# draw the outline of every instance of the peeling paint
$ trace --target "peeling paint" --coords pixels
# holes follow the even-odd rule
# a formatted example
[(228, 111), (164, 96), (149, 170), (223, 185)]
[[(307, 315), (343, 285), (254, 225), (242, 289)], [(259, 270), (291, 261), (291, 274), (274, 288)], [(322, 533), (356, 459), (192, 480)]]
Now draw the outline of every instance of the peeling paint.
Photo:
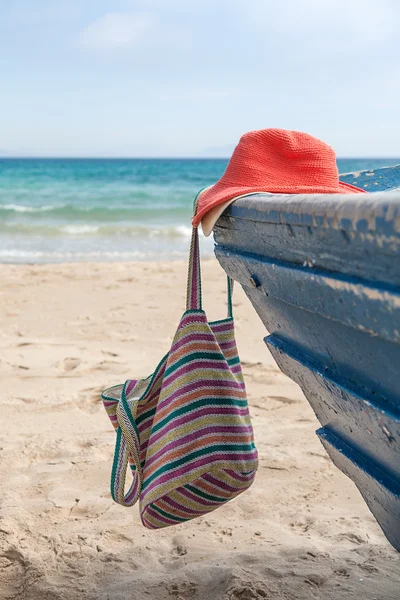
[(387, 425), (382, 425), (382, 429), (383, 433), (387, 436), (389, 443), (393, 443), (395, 439), (392, 435), (389, 430), (386, 426)]
[(400, 192), (377, 192), (371, 195), (359, 196), (327, 195), (285, 195), (253, 194), (238, 200), (228, 210), (235, 216), (259, 222), (279, 223), (283, 225), (294, 225), (304, 227), (310, 226), (320, 229), (343, 229), (357, 231), (357, 223), (362, 220), (366, 220), (369, 230), (374, 230), (385, 235), (392, 234), (396, 235), (400, 234)]

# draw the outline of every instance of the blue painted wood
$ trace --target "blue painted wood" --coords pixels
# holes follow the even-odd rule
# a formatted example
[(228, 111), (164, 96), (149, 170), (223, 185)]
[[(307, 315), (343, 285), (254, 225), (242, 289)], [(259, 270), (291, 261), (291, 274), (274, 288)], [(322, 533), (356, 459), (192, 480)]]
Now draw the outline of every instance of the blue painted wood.
[[(354, 448), (361, 454), (367, 457), (370, 463), (379, 463), (385, 465), (385, 472), (390, 472), (393, 478), (400, 477), (400, 462), (397, 458), (400, 454), (400, 414), (399, 407), (391, 407), (393, 411), (384, 406), (381, 400), (364, 389), (360, 388), (356, 391), (349, 388), (346, 380), (331, 372), (322, 364), (315, 361), (304, 362), (308, 359), (290, 344), (283, 342), (278, 336), (270, 335), (265, 340), (273, 356), (283, 373), (287, 374), (303, 389), (321, 424)], [(328, 395), (329, 403), (324, 401)]]
[[(280, 368), (300, 385), (323, 426), (318, 435), (336, 465), (354, 481), (391, 543), (400, 551), (400, 259), (400, 192), (355, 196), (293, 196), (258, 194), (238, 200), (220, 218), (215, 229), (216, 255), (227, 274), (240, 282), (269, 333), (266, 342)], [(376, 179), (381, 187), (385, 185), (382, 177), (374, 175), (357, 174), (358, 187)], [(400, 168), (390, 168), (392, 186), (400, 175)], [(259, 282), (258, 288), (252, 285), (251, 277)]]
[[(235, 256), (235, 275), (242, 285), (249, 286), (251, 277), (256, 277), (262, 288), (259, 292), (340, 323), (385, 339), (389, 341), (400, 343), (400, 291), (394, 286), (384, 287), (375, 282), (314, 268), (310, 271), (309, 267), (262, 257), (252, 254), (237, 252)], [(220, 247), (218, 254), (221, 264), (227, 270), (232, 259), (230, 251)]]
[(370, 192), (374, 192), (392, 190), (396, 188), (400, 188), (400, 165), (394, 165), (396, 166), (385, 167), (373, 170), (366, 170), (352, 173), (342, 174), (339, 176), (340, 180)]
[[(320, 277), (315, 276), (314, 270), (293, 266), (291, 279), (287, 268), (277, 263), (269, 263), (266, 259), (217, 247), (216, 255), (223, 269), (241, 284), (269, 333), (288, 343), (305, 357), (305, 362), (319, 364), (321, 369), (346, 382), (348, 388), (367, 397), (376, 399), (384, 409), (400, 413), (400, 387), (399, 383), (400, 343), (387, 338), (399, 339), (396, 330), (400, 329), (399, 313), (392, 319), (391, 302), (389, 300), (389, 314), (385, 313), (384, 306), (380, 305), (381, 324), (376, 317), (375, 324), (369, 331), (363, 328), (364, 319), (374, 311), (366, 305), (364, 311), (365, 293), (353, 294), (342, 297), (342, 290), (336, 287), (337, 279), (325, 271), (324, 286), (320, 286)], [(381, 287), (375, 287), (369, 282), (368, 289), (373, 297), (381, 294)], [(255, 274), (261, 285), (255, 289), (250, 282), (250, 277)], [(389, 335), (386, 325), (392, 322), (394, 336)], [(278, 289), (282, 275), (286, 290)], [(398, 297), (400, 289), (392, 297)]]
[[(216, 243), (224, 248), (234, 246), (236, 250), (301, 265), (323, 269), (362, 278), (368, 273), (368, 279), (400, 285), (400, 271), (398, 265), (398, 257), (400, 253), (400, 206), (398, 201), (400, 193), (378, 193), (364, 196), (272, 195), (260, 193), (239, 199), (226, 210), (220, 218), (214, 231)], [(233, 227), (235, 231), (235, 240), (231, 240)]]
[(377, 464), (369, 461), (364, 455), (357, 452), (352, 445), (346, 443), (327, 428), (317, 430), (317, 434), (335, 465), (355, 483), (371, 511), (374, 515), (388, 540), (396, 549), (400, 550), (399, 544), (400, 530), (400, 497), (398, 479), (391, 478), (387, 471), (381, 469)]

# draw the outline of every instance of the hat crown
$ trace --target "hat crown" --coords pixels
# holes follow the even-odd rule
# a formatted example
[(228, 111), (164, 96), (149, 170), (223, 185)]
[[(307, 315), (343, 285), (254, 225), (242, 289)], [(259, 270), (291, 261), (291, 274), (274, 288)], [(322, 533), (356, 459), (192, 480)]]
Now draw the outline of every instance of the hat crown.
[[(265, 129), (247, 133), (243, 135), (235, 149), (224, 174), (218, 182), (201, 193), (198, 198), (197, 209), (192, 221), (193, 225), (197, 226), (206, 214), (215, 208), (241, 196), (261, 192), (287, 194), (336, 194), (365, 193), (363, 190), (339, 181), (339, 177), (335, 152), (328, 144), (306, 133), (280, 129)], [(207, 232), (211, 231), (213, 222), (223, 210), (215, 211), (207, 226)]]
[(244, 133), (235, 149), (225, 172), (221, 180), (232, 185), (243, 185), (244, 180), (248, 185), (262, 186), (266, 191), (275, 192), (284, 192), (292, 187), (297, 188), (301, 187), (314, 188), (316, 193), (337, 189), (338, 185), (338, 172), (335, 152), (328, 144), (308, 134), (302, 132), (279, 129), (266, 129)]

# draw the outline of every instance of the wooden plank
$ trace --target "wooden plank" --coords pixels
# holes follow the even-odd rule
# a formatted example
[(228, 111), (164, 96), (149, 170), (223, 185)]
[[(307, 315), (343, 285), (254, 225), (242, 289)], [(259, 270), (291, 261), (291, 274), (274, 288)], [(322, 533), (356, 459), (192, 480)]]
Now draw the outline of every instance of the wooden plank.
[[(400, 290), (387, 288), (370, 282), (339, 274), (332, 274), (325, 271), (295, 265), (239, 252), (234, 252), (234, 274), (237, 281), (247, 288), (251, 285), (250, 278), (256, 278), (259, 283), (258, 292), (281, 300), (302, 309), (309, 311), (351, 327), (388, 340), (400, 343)], [(216, 248), (216, 254), (221, 265), (228, 273), (232, 273), (232, 252), (223, 248)]]
[(376, 465), (363, 455), (357, 452), (327, 428), (322, 428), (316, 432), (335, 465), (355, 483), (371, 511), (374, 515), (388, 540), (400, 552), (400, 490), (398, 482), (394, 481)]
[[(349, 294), (347, 303), (341, 301), (341, 293), (329, 295), (329, 302), (320, 304), (318, 281), (312, 269), (305, 271), (293, 264), (285, 283), (286, 287), (281, 289), (282, 270), (279, 265), (248, 255), (217, 247), (215, 253), (221, 265), (229, 276), (242, 283), (243, 288), (268, 331), (292, 344), (307, 356), (347, 381), (351, 389), (362, 387), (390, 409), (395, 410), (400, 406), (399, 366), (400, 362), (400, 344), (389, 339), (398, 339), (396, 332), (400, 327), (398, 310), (395, 319), (388, 318), (383, 307), (379, 312), (382, 323), (377, 315), (369, 332), (362, 328), (364, 316), (363, 308), (364, 296)], [(255, 289), (250, 280), (255, 270), (259, 285)], [(328, 284), (324, 293), (338, 288)], [(393, 327), (390, 334), (387, 327)], [(325, 273), (325, 277), (329, 279), (329, 273)], [(346, 313), (354, 317), (354, 322)], [(296, 285), (300, 279), (301, 286)], [(365, 314), (372, 311), (370, 307)]]
[(225, 211), (214, 230), (216, 244), (228, 250), (243, 251), (286, 262), (333, 271), (375, 281), (384, 281), (388, 284), (400, 286), (400, 197), (400, 193), (386, 194), (369, 195), (364, 202), (354, 200), (355, 196), (297, 196), (257, 194), (238, 200)]
[(328, 428), (359, 452), (369, 457), (369, 461), (381, 464), (380, 468), (395, 480), (400, 490), (400, 409), (393, 412), (382, 407), (373, 396), (361, 388), (356, 392), (347, 386), (347, 382), (332, 374), (324, 366), (311, 360), (291, 345), (283, 341), (278, 336), (269, 336), (265, 340), (280, 369), (300, 386), (311, 405), (321, 425)]
[(354, 481), (382, 529), (394, 547), (400, 549), (400, 411), (397, 415), (381, 407), (373, 396), (366, 397), (364, 389), (357, 393), (347, 387), (345, 382), (334, 376), (322, 366), (315, 363), (294, 347), (275, 336), (269, 336), (266, 341), (272, 354), (282, 371), (299, 384), (323, 427), (316, 432), (336, 466)]

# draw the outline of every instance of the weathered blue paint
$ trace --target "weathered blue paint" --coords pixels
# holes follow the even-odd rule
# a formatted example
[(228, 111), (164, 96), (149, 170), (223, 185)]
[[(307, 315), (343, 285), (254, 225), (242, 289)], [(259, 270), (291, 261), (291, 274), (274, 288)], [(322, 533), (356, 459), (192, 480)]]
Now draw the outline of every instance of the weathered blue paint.
[(367, 192), (389, 191), (400, 187), (400, 165), (385, 167), (373, 170), (369, 170), (350, 173), (340, 175), (340, 180), (344, 182), (366, 190)]
[[(320, 286), (320, 277), (316, 277), (313, 270), (295, 266), (289, 270), (276, 263), (270, 264), (253, 256), (217, 248), (216, 253), (221, 265), (230, 276), (240, 282), (269, 333), (292, 348), (291, 353), (301, 353), (304, 357), (304, 362), (319, 365), (319, 369), (345, 381), (348, 388), (365, 396), (376, 399), (384, 409), (400, 413), (400, 388), (399, 383), (400, 343), (395, 329), (400, 329), (399, 312), (392, 319), (391, 302), (387, 303), (388, 312), (380, 305), (381, 323), (376, 314), (369, 330), (364, 327), (367, 317), (374, 312), (369, 299), (367, 304), (365, 290), (359, 282), (355, 283), (363, 291), (359, 294), (343, 294), (343, 289), (337, 287), (337, 279), (326, 272), (324, 286)], [(372, 297), (382, 294), (382, 288), (373, 287), (370, 281), (368, 287)], [(250, 276), (255, 273), (260, 282), (260, 287), (254, 288), (250, 282)], [(286, 285), (286, 294), (279, 286), (281, 276)], [(291, 281), (289, 272), (294, 275)]]
[[(305, 356), (297, 351), (288, 344), (274, 336), (269, 336), (266, 341), (276, 362), (284, 373), (288, 375), (307, 392), (307, 396), (321, 424), (350, 445), (357, 449), (357, 453), (367, 455), (369, 462), (384, 464), (386, 472), (390, 472), (393, 478), (400, 477), (400, 462), (398, 458), (400, 451), (400, 414), (399, 407), (393, 408), (393, 412), (383, 407), (380, 400), (361, 388), (357, 392), (349, 388), (347, 381), (332, 373), (322, 365), (316, 362), (304, 362)], [(325, 402), (326, 395), (329, 397), (329, 403)]]
[[(226, 210), (219, 220), (215, 233), (217, 244), (231, 248), (233, 226), (235, 230), (234, 246), (236, 250), (293, 263), (363, 278), (368, 274), (368, 279), (389, 283), (400, 286), (400, 272), (398, 266), (398, 259), (400, 252), (400, 214), (399, 193), (380, 193), (354, 196), (310, 195), (305, 196), (256, 194), (238, 200)], [(368, 231), (361, 231), (360, 221), (368, 221)], [(377, 260), (370, 259), (377, 256)]]
[(381, 469), (379, 465), (370, 461), (364, 455), (357, 452), (352, 445), (347, 444), (339, 437), (335, 435), (327, 428), (318, 430), (317, 434), (335, 465), (355, 483), (371, 511), (377, 520), (390, 543), (399, 551), (400, 519), (400, 499), (398, 479), (390, 477), (387, 471)]
[[(301, 386), (322, 425), (317, 433), (336, 465), (353, 479), (390, 542), (400, 551), (400, 191), (359, 196), (299, 196), (256, 194), (239, 200), (229, 208), (219, 220), (215, 229), (216, 255), (227, 274), (240, 282), (270, 334), (265, 340), (281, 369)], [(390, 177), (391, 185), (400, 186), (400, 166), (369, 174), (362, 173), (345, 180), (362, 188), (377, 181), (376, 189), (385, 187), (385, 177)]]
[[(313, 363), (303, 363), (304, 355), (293, 353), (290, 347), (273, 336), (268, 336), (267, 343), (277, 363), (285, 374), (289, 375), (304, 391), (319, 420), (323, 426), (317, 433), (336, 466), (353, 479), (374, 514), (378, 511), (380, 524), (385, 534), (394, 546), (399, 548), (400, 528), (400, 489), (399, 485), (400, 469), (400, 416), (383, 409), (373, 396), (354, 392), (346, 386), (346, 382), (334, 377), (320, 365)], [(379, 504), (375, 506), (373, 500), (378, 492)]]
[[(261, 293), (279, 299), (304, 310), (310, 311), (326, 318), (385, 339), (389, 341), (400, 343), (400, 290), (394, 286), (386, 287), (376, 282), (372, 283), (361, 278), (337, 273), (333, 274), (318, 268), (313, 268), (311, 274), (309, 267), (257, 256), (253, 254), (237, 252), (235, 256), (235, 278), (244, 286), (262, 287)], [(232, 260), (230, 252), (221, 247), (219, 251), (219, 260), (227, 271)], [(252, 280), (256, 280), (259, 285), (254, 285)]]

